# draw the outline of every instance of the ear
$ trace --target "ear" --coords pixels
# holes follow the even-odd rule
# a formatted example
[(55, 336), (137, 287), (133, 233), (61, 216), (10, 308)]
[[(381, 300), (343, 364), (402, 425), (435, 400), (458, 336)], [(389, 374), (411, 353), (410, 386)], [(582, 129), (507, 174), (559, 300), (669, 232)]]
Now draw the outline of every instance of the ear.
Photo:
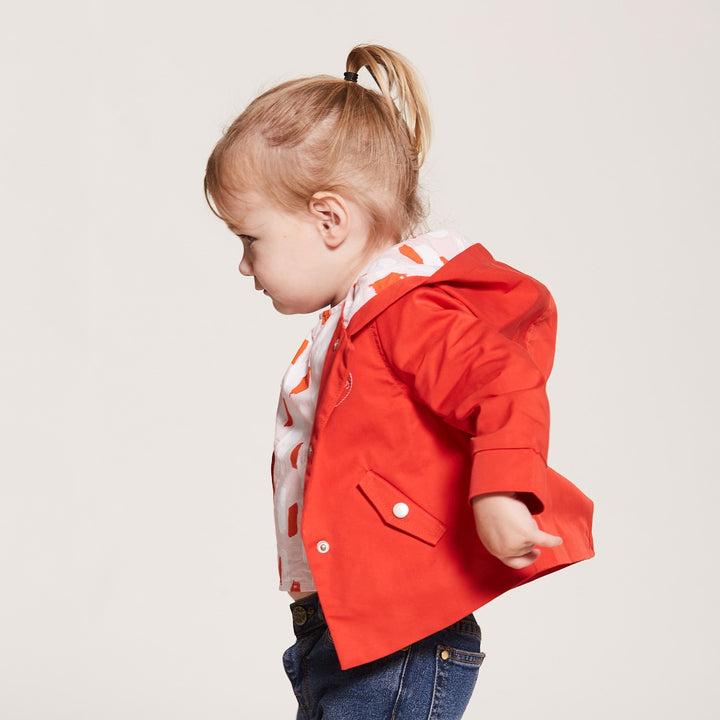
[(350, 215), (347, 203), (341, 195), (328, 191), (321, 191), (313, 195), (308, 202), (308, 209), (315, 221), (318, 231), (329, 249), (339, 247), (346, 239), (350, 231)]

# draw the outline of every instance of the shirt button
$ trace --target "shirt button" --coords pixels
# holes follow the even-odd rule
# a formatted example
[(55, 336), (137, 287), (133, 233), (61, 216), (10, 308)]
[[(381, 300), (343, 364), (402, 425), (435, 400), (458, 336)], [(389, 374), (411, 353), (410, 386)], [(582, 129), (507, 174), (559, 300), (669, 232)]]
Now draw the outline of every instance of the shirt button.
[(339, 344), (339, 339), (336, 339), (333, 344), (332, 349), (334, 351), (336, 351)]
[(316, 548), (319, 553), (324, 554), (328, 552), (330, 548), (329, 543), (326, 541), (322, 540), (317, 543)]
[(307, 454), (307, 458), (310, 459), (313, 453), (313, 448), (312, 444), (309, 444), (308, 447)]
[(398, 502), (393, 506), (392, 511), (393, 515), (397, 518), (401, 519), (406, 517), (409, 513), (409, 508), (407, 504), (402, 502)]

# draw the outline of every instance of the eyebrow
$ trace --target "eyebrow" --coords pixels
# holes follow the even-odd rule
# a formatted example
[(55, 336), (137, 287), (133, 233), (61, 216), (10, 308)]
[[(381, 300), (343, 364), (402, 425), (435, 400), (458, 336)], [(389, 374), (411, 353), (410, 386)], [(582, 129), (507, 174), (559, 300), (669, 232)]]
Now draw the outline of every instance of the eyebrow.
[(242, 226), (246, 226), (250, 223), (247, 222), (247, 216), (243, 215), (242, 217), (227, 217), (225, 223), (229, 230), (234, 233), (239, 234), (243, 234)]

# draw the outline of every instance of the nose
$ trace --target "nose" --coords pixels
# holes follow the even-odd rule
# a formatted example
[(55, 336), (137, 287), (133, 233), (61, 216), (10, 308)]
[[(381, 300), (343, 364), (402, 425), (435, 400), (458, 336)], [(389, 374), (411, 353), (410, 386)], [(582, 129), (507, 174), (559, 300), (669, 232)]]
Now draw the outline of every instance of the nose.
[(240, 273), (245, 276), (253, 276), (252, 266), (249, 260), (247, 251), (243, 251), (243, 256), (238, 268)]

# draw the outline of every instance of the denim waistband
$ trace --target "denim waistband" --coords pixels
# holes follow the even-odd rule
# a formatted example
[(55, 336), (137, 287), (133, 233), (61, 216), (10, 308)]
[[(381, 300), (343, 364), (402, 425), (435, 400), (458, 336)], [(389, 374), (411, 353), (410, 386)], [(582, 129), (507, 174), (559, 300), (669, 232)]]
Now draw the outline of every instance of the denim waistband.
[[(313, 594), (290, 604), (290, 610), (292, 617), (294, 632), (297, 638), (327, 625), (319, 599), (318, 593)], [(470, 614), (440, 631), (453, 630), (472, 634), (481, 637), (481, 631), (474, 616)]]
[(319, 600), (318, 593), (314, 594), (300, 600), (293, 602), (290, 606), (290, 611), (292, 616), (294, 633), (298, 637), (326, 625), (326, 623)]

